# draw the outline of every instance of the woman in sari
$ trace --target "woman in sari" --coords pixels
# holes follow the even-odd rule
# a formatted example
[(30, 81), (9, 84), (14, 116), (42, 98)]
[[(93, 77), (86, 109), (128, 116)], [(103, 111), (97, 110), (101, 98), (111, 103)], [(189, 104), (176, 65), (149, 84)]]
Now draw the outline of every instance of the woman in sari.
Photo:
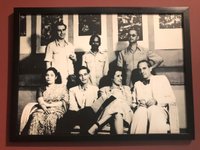
[(38, 109), (34, 112), (33, 113), (30, 118), (30, 126), (28, 130), (28, 134), (31, 135), (49, 135), (54, 134), (56, 127), (57, 120), (61, 118), (66, 111), (66, 107), (68, 104), (68, 96), (67, 92), (66, 87), (61, 84), (56, 84), (59, 79), (59, 74), (55, 68), (51, 67), (46, 70), (45, 77), (45, 82), (46, 82), (45, 86), (38, 89), (37, 94), (37, 100), (39, 105)]

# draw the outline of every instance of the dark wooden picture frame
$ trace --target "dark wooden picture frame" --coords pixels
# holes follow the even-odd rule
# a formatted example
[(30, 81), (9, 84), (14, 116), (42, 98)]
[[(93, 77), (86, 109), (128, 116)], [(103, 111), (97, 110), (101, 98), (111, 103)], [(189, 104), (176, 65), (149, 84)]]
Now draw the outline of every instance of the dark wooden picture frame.
[[(113, 8), (109, 7), (101, 8), (89, 7), (91, 8), (14, 8), (14, 26), (13, 72), (12, 93), (10, 118), (9, 137), (10, 141), (80, 141), (93, 140), (97, 141), (112, 140), (170, 140), (190, 140), (194, 139), (194, 121), (192, 83), (191, 56), (190, 40), (189, 11), (188, 7), (133, 7)], [(139, 29), (140, 38), (138, 43), (154, 51), (163, 57), (164, 61), (159, 67), (155, 69), (156, 74), (165, 74), (168, 78), (176, 96), (180, 129), (180, 132), (161, 134), (124, 134), (120, 135), (112, 134), (82, 135), (77, 134), (73, 135), (24, 135), (20, 134), (20, 118), (25, 105), (32, 101), (36, 101), (36, 90), (41, 84), (41, 75), (45, 69), (44, 57), (46, 44), (53, 41), (53, 29), (52, 25), (60, 20), (68, 25), (67, 40), (75, 45), (75, 51), (77, 58), (78, 67), (80, 67), (82, 56), (88, 48), (89, 44), (89, 38), (92, 34), (96, 34), (94, 29), (98, 28), (101, 39), (101, 47), (107, 52), (111, 69), (117, 58), (118, 53), (127, 46), (126, 40), (131, 27), (135, 27)], [(82, 20), (84, 20), (84, 15), (88, 15), (85, 23), (80, 24), (78, 15), (82, 15)], [(100, 20), (94, 17), (101, 15)], [(86, 26), (89, 21), (90, 26)], [(120, 41), (119, 35), (122, 40)]]

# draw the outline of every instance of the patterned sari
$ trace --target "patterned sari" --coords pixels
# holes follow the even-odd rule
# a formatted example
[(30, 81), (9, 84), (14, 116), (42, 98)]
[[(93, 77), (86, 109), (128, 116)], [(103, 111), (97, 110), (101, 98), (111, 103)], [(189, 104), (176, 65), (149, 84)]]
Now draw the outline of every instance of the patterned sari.
[(28, 131), (28, 134), (31, 135), (50, 135), (54, 133), (56, 129), (56, 126), (57, 120), (61, 118), (66, 111), (66, 105), (68, 102), (68, 95), (65, 86), (59, 84), (55, 84), (52, 88), (48, 89), (46, 87), (40, 88), (39, 89), (37, 92), (37, 98), (42, 97), (43, 97), (44, 101), (45, 102), (50, 104), (61, 101), (62, 102), (62, 106), (57, 106), (47, 107), (47, 108), (50, 112), (49, 114), (45, 113), (43, 109), (40, 107), (32, 114), (31, 118), (30, 127)]

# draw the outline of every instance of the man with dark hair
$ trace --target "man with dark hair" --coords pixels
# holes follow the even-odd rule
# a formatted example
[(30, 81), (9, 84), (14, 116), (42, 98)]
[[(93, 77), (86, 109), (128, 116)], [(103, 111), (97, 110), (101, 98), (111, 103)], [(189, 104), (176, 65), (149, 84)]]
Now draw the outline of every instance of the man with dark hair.
[(44, 61), (46, 62), (46, 66), (47, 68), (52, 67), (56, 68), (60, 73), (63, 85), (67, 83), (67, 77), (72, 74), (74, 74), (74, 69), (73, 62), (76, 61), (76, 56), (74, 52), (74, 48), (73, 45), (65, 40), (67, 26), (66, 25), (62, 23), (58, 23), (57, 25), (56, 23), (56, 39), (48, 44), (46, 50), (45, 57)]
[(138, 69), (141, 76), (141, 80), (136, 82), (134, 86), (133, 96), (134, 100), (137, 105), (137, 108), (133, 116), (131, 128), (130, 132), (132, 133), (130, 134), (145, 134), (150, 133), (148, 134), (163, 133), (167, 133), (168, 129), (167, 120), (169, 115), (168, 111), (165, 107), (169, 104), (174, 104), (176, 103), (176, 99), (174, 95), (174, 93), (167, 77), (163, 75), (152, 75), (151, 72), (151, 68), (150, 64), (147, 60), (143, 60), (138, 62)]
[[(84, 117), (85, 111), (84, 109), (84, 115), (82, 112), (84, 108), (89, 107), (92, 105), (97, 98), (98, 96), (98, 87), (90, 84), (89, 81), (89, 76), (90, 71), (87, 67), (83, 66), (81, 67), (80, 67), (78, 71), (79, 83), (78, 85), (69, 89), (69, 108), (67, 112), (63, 117), (58, 123), (57, 129), (57, 133), (64, 134), (70, 134), (70, 132), (73, 128), (76, 125), (80, 125), (81, 128), (83, 124), (84, 125), (87, 124), (86, 120), (84, 120), (85, 116)], [(89, 116), (87, 117), (91, 117), (93, 116)], [(81, 131), (82, 133), (82, 128)]]
[(95, 85), (99, 86), (99, 82), (103, 76), (107, 76), (109, 66), (108, 68), (109, 63), (108, 62), (108, 58), (107, 53), (99, 50), (99, 46), (101, 45), (101, 39), (99, 35), (96, 34), (91, 36), (89, 43), (91, 46), (91, 50), (83, 55), (82, 64), (83, 66), (87, 66), (90, 70), (91, 71), (90, 76), (90, 82), (94, 85)]
[(129, 46), (125, 49), (119, 52), (119, 54), (117, 60), (117, 66), (123, 67), (126, 73), (126, 85), (133, 86), (135, 81), (139, 79), (136, 79), (138, 75), (137, 70), (137, 65), (139, 61), (144, 59), (150, 61), (152, 64), (151, 68), (153, 69), (154, 68), (160, 65), (163, 61), (162, 57), (158, 55), (152, 51), (151, 50), (147, 50), (139, 46), (137, 42), (139, 40), (139, 36), (137, 30), (133, 28), (129, 30)]

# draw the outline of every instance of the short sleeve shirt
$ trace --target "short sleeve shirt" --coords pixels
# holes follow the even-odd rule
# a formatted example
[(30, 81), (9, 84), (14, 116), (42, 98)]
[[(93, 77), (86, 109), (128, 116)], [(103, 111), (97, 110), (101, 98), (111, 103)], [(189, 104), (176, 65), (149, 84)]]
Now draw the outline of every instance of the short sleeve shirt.
[(74, 73), (74, 69), (72, 60), (68, 57), (72, 54), (74, 55), (74, 46), (70, 43), (65, 41), (64, 45), (62, 47), (60, 44), (57, 40), (54, 41), (48, 44), (47, 49), (46, 47), (46, 52), (44, 61), (47, 61), (52, 62), (52, 67), (55, 67), (61, 74), (62, 77), (62, 73), (66, 75), (68, 74), (72, 74)]
[(121, 67), (125, 67), (126, 71), (127, 70), (133, 71), (132, 70), (137, 68), (137, 65), (139, 61), (144, 60), (150, 60), (155, 62), (156, 63), (160, 62), (162, 61), (162, 57), (158, 55), (151, 50), (148, 50), (139, 46), (138, 45), (135, 51), (134, 51), (131, 49), (129, 47), (124, 50), (122, 50), (119, 54), (117, 62), (117, 65)]
[(108, 65), (109, 65), (108, 61), (108, 57), (106, 52), (98, 52), (95, 54), (91, 51), (87, 52), (87, 53), (83, 55), (82, 65), (88, 67), (90, 69), (90, 73), (91, 79), (90, 77), (91, 82), (93, 85), (97, 85), (98, 87), (100, 79), (104, 76), (107, 75), (108, 71)]
[(135, 51), (131, 49), (128, 47), (120, 52), (119, 53), (117, 60), (117, 64), (119, 67), (123, 67), (126, 71), (126, 85), (128, 85), (132, 87), (132, 83), (131, 79), (132, 75), (132, 71), (137, 68), (137, 65), (139, 61), (144, 60), (153, 61), (154, 63), (158, 63), (162, 61), (163, 60), (161, 56), (157, 55), (156, 53), (151, 50), (148, 50), (139, 46), (138, 45)]

